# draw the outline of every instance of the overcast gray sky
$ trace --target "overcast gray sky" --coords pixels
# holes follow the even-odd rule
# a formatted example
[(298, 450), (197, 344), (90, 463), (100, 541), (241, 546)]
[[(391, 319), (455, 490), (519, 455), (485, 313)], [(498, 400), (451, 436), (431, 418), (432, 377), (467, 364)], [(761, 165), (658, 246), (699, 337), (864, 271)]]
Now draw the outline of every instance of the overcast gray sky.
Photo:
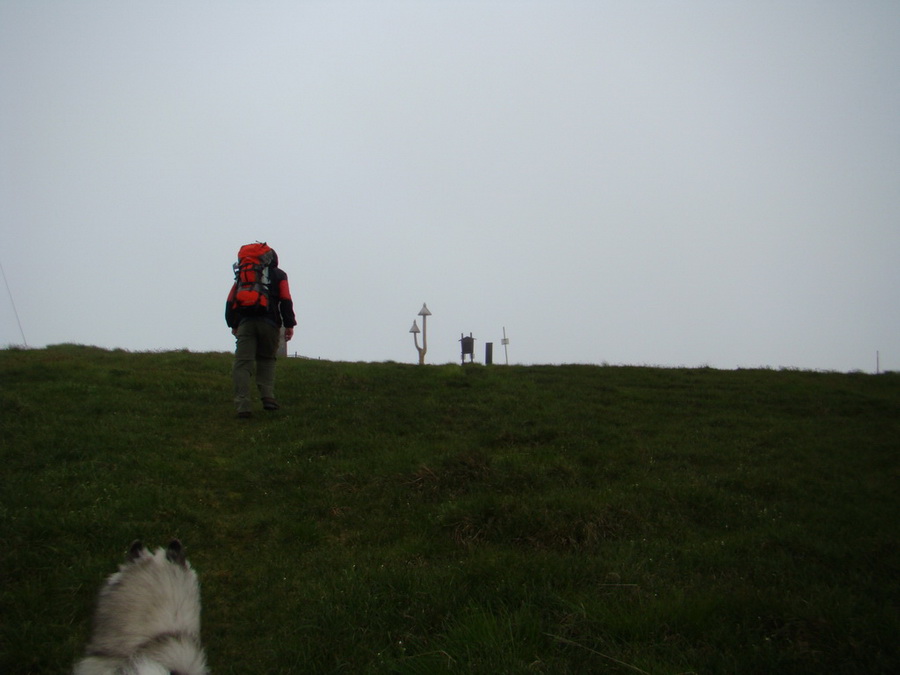
[(234, 256), (242, 243), (263, 239), (275, 247), (290, 278), (299, 325), (290, 353), (336, 360), (417, 362), (410, 327), (424, 301), (429, 306), (427, 363), (459, 362), (459, 334), (474, 334), (479, 361), (489, 340), (500, 363), (503, 326), (509, 335), (509, 363), (592, 363), (859, 370), (900, 369), (900, 3), (893, 0), (601, 1), (246, 1), (0, 0), (0, 258), (9, 288), (0, 288), (0, 344), (44, 345), (69, 342), (137, 350), (231, 351), (234, 343), (222, 317)]

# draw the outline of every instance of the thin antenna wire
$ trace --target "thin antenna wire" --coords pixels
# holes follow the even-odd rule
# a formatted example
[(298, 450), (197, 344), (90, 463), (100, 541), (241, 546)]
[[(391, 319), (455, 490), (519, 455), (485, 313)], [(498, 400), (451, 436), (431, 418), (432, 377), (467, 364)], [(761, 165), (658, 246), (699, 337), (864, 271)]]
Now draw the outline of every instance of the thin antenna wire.
[(16, 319), (23, 341), (25, 347), (28, 347), (28, 345), (21, 323), (11, 290), (5, 274), (5, 270), (2, 265), (2, 261), (0, 261), (0, 273), (2, 273), (3, 279), (9, 296)]

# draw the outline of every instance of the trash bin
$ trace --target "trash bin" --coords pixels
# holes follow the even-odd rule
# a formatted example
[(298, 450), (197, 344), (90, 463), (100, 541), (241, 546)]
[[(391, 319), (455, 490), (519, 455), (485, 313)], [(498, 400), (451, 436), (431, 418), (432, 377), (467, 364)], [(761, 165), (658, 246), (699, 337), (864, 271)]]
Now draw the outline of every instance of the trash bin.
[(460, 343), (461, 341), (461, 362), (465, 364), (465, 358), (468, 354), (470, 362), (474, 362), (474, 344), (475, 340), (470, 332), (468, 338), (461, 333)]

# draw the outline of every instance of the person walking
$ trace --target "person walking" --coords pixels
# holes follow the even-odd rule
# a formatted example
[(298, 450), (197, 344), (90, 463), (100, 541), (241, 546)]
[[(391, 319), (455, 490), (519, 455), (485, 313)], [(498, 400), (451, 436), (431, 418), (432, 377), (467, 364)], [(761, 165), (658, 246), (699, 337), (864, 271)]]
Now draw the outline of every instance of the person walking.
[(287, 274), (278, 267), (277, 253), (265, 244), (256, 244), (242, 247), (235, 270), (244, 269), (242, 254), (251, 246), (255, 247), (254, 252), (262, 252), (255, 269), (261, 277), (252, 285), (252, 293), (258, 294), (256, 304), (251, 305), (245, 297), (248, 286), (241, 283), (243, 276), (237, 276), (228, 296), (225, 312), (226, 323), (236, 338), (235, 357), (233, 367), (234, 401), (238, 418), (252, 418), (251, 385), (255, 375), (256, 384), (264, 410), (273, 411), (280, 407), (275, 396), (275, 367), (282, 325), (286, 342), (291, 340), (297, 323), (294, 312)]

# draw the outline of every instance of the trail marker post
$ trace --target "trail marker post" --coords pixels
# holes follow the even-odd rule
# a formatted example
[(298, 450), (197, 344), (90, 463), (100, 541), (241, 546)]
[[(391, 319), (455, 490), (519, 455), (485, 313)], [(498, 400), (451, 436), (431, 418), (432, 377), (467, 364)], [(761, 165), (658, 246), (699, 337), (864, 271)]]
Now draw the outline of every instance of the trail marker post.
[(427, 351), (427, 316), (432, 315), (424, 302), (422, 308), (418, 314), (422, 317), (423, 324), (422, 331), (423, 340), (422, 347), (419, 347), (417, 338), (420, 331), (415, 320), (409, 331), (414, 335), (414, 344), (417, 350), (419, 357), (419, 365), (424, 365), (424, 358)]

